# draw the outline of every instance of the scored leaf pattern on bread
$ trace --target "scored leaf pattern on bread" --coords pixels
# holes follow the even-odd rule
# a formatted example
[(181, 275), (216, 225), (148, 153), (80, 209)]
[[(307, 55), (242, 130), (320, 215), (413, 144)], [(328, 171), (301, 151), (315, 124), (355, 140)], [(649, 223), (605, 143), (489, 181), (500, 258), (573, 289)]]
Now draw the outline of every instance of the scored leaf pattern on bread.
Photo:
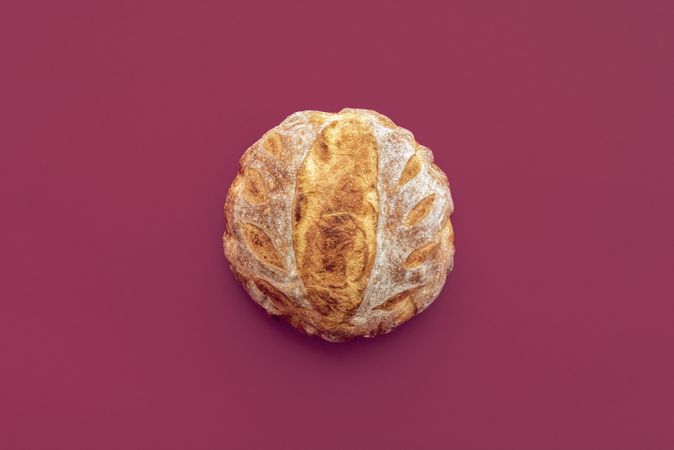
[(418, 202), (409, 212), (405, 220), (405, 224), (408, 226), (411, 226), (415, 225), (428, 216), (435, 200), (435, 193), (431, 193), (426, 197)]
[(283, 268), (283, 265), (275, 247), (271, 239), (263, 229), (251, 223), (245, 223), (242, 227), (246, 245), (253, 255), (265, 263), (279, 268)]
[[(230, 190), (226, 204), (227, 228), (223, 241), (233, 270), (254, 299), (270, 313), (284, 318), (302, 331), (335, 341), (345, 340), (358, 335), (370, 336), (387, 332), (427, 307), (437, 296), (453, 263), (453, 231), (449, 220), (453, 205), (446, 178), (433, 162), (431, 151), (416, 143), (412, 134), (374, 111), (346, 109), (337, 114), (310, 111), (293, 114), (252, 146), (241, 159), (241, 169)], [(367, 124), (376, 142), (378, 156), (375, 191), (366, 188), (373, 182), (361, 175), (366, 165), (349, 166), (351, 157), (363, 157), (359, 149), (346, 151), (348, 142), (359, 142), (367, 133), (360, 124)], [(308, 184), (299, 171), (307, 163), (316, 177)], [(326, 142), (317, 141), (323, 130), (331, 130)], [(375, 233), (363, 220), (369, 217), (375, 220)], [(311, 148), (316, 148), (312, 162), (307, 162)], [(344, 156), (345, 151), (356, 156)]]
[(403, 170), (399, 179), (399, 185), (401, 186), (405, 184), (415, 177), (421, 169), (421, 163), (419, 159), (416, 154), (413, 154), (408, 160)]
[(258, 170), (254, 168), (245, 168), (244, 175), (245, 182), (243, 194), (246, 201), (252, 204), (261, 204), (267, 202), (267, 190), (262, 176)]

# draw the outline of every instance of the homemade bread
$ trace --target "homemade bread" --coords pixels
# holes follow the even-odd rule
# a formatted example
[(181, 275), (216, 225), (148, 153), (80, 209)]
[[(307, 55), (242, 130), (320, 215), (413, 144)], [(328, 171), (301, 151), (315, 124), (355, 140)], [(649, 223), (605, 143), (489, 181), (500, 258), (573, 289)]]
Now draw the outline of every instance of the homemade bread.
[(223, 239), (225, 252), (234, 273), (254, 300), (270, 314), (284, 319), (301, 331), (332, 341), (343, 341), (358, 336), (372, 336), (388, 332), (429, 306), (439, 294), (453, 265), (454, 235), (450, 220), (453, 204), (446, 175), (434, 164), (431, 150), (416, 143), (412, 133), (395, 125), (390, 119), (373, 111), (358, 109), (344, 109), (337, 114), (306, 110), (293, 114), (251, 146), (241, 158), (239, 171), (230, 188), (225, 205), (226, 229)]

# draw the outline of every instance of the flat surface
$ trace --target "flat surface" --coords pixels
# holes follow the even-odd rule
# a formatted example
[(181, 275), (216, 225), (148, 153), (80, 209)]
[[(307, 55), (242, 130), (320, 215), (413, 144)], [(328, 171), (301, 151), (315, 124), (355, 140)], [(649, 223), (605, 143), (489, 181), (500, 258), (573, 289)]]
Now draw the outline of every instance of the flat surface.
[[(4, 449), (546, 449), (674, 449), (674, 343), (672, 267), (674, 212), (674, 7), (667, 1), (479, 2), (277, 2), (25, 1), (0, 4), (0, 447)], [(221, 250), (224, 197), (242, 150), (291, 112), (304, 109), (335, 111), (345, 106), (374, 108), (415, 133), (449, 175), (456, 206), (457, 264), (440, 298), (429, 310), (388, 336), (340, 345), (310, 339), (268, 318), (247, 298), (230, 273)]]

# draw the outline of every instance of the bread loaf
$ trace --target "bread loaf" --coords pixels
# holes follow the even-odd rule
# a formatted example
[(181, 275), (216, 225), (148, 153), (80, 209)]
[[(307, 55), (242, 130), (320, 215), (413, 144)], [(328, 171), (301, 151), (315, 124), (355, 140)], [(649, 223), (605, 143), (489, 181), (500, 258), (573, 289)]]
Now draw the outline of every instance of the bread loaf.
[(233, 271), (252, 298), (270, 314), (284, 319), (301, 331), (332, 341), (343, 341), (358, 336), (372, 336), (388, 332), (429, 306), (439, 294), (453, 265), (454, 237), (450, 216), (454, 209), (446, 175), (434, 164), (431, 151), (417, 143), (410, 132), (397, 126), (388, 118), (370, 110), (344, 109), (336, 114), (313, 111), (296, 112), (267, 133), (247, 150), (241, 158), (239, 172), (230, 187), (225, 205), (226, 229), (223, 237), (224, 249)]

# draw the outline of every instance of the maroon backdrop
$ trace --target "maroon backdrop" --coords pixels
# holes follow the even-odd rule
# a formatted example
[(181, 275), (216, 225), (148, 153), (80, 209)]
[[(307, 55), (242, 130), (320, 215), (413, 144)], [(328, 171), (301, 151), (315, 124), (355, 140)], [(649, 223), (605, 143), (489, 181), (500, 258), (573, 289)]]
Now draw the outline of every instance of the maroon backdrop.
[[(0, 7), (0, 277), (0, 448), (5, 449), (532, 449), (674, 449), (674, 290), (672, 285), (674, 204), (674, 6), (670, 1), (450, 2), (355, 1), (321, 2), (39, 1), (3, 1)], [(389, 336), (337, 345), (308, 338), (269, 318), (247, 298), (233, 277), (222, 254), (223, 203), (242, 151), (293, 111), (308, 109), (335, 111), (347, 106), (376, 109), (415, 133), (448, 175), (456, 202), (457, 265), (436, 304)]]

